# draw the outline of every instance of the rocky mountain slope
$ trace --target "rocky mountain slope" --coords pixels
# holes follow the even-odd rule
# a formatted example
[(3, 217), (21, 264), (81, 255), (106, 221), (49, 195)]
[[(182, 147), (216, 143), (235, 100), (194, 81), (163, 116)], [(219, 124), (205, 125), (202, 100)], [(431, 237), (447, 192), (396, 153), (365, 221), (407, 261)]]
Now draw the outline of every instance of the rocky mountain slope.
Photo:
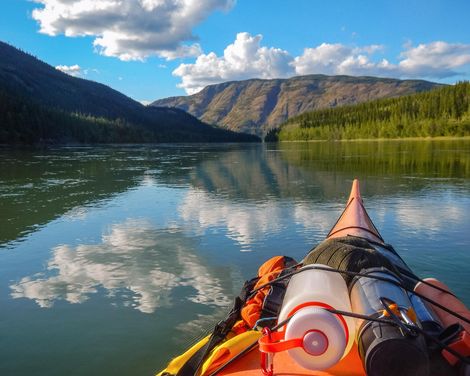
[(218, 125), (231, 130), (261, 135), (278, 126), (289, 118), (311, 110), (354, 104), (369, 101), (374, 99), (394, 97), (429, 90), (440, 84), (419, 80), (402, 80), (386, 78), (339, 76), (309, 75), (295, 77), (288, 79), (274, 79), (268, 80), (254, 79), (242, 81), (229, 82), (208, 86), (198, 93), (188, 96), (173, 97), (155, 101), (151, 105), (161, 107), (175, 107), (186, 111), (205, 122)]

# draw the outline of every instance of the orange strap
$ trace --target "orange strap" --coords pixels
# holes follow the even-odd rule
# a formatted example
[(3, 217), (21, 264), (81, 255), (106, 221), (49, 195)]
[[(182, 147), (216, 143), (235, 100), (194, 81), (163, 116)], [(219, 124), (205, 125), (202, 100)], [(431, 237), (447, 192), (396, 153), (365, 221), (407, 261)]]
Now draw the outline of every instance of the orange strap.
[(297, 347), (303, 347), (303, 338), (297, 338), (288, 340), (284, 340), (284, 331), (278, 332), (265, 331), (264, 333), (265, 335), (258, 340), (259, 346), (259, 351), (266, 353), (274, 353), (283, 351), (291, 349)]

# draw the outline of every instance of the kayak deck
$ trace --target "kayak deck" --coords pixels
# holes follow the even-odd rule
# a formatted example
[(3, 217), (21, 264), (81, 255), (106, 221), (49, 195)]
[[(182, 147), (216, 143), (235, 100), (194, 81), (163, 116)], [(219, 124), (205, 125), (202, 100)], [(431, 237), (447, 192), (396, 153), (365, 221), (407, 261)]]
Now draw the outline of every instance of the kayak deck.
[[(337, 364), (329, 369), (324, 371), (312, 371), (301, 367), (294, 362), (286, 352), (281, 352), (275, 355), (274, 360), (274, 375), (281, 376), (365, 376), (366, 374), (363, 368), (356, 345), (354, 345), (348, 355)], [(262, 372), (260, 368), (260, 352), (256, 349), (239, 359), (218, 374), (221, 375), (242, 376), (261, 376)]]

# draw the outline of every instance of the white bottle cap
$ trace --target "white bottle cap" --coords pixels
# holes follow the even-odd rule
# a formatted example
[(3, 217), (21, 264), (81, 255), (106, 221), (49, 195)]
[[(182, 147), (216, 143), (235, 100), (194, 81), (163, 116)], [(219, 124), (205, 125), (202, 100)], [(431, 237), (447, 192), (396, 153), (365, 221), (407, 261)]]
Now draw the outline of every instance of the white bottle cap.
[(335, 314), (333, 314), (321, 308), (312, 306), (307, 306), (297, 311), (286, 326), (285, 340), (299, 338), (303, 338), (303, 348), (295, 348), (288, 350), (289, 355), (301, 366), (307, 369), (314, 370), (323, 370), (333, 366), (343, 357), (347, 342), (345, 330), (343, 325)]

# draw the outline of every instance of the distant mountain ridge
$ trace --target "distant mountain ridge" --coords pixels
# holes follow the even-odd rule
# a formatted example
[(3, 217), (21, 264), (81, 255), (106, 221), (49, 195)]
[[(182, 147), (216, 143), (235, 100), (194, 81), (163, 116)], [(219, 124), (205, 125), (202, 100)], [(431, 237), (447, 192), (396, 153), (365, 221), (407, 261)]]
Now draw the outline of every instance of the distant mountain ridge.
[(32, 143), (44, 139), (60, 142), (158, 142), (254, 141), (252, 136), (235, 134), (206, 124), (182, 110), (175, 109), (148, 107), (103, 84), (67, 75), (33, 56), (0, 41), (0, 96), (2, 100), (0, 118), (0, 143)]
[(387, 78), (341, 76), (309, 75), (295, 77), (287, 79), (272, 79), (268, 80), (256, 79), (228, 82), (208, 86), (201, 91), (193, 95), (166, 98), (155, 101), (150, 105), (160, 107), (172, 107), (181, 109), (210, 124), (215, 124), (234, 131), (263, 135), (272, 129), (277, 127), (289, 118), (312, 110), (335, 107), (360, 103), (380, 98), (390, 98), (429, 90), (441, 84), (420, 80), (402, 80)]

